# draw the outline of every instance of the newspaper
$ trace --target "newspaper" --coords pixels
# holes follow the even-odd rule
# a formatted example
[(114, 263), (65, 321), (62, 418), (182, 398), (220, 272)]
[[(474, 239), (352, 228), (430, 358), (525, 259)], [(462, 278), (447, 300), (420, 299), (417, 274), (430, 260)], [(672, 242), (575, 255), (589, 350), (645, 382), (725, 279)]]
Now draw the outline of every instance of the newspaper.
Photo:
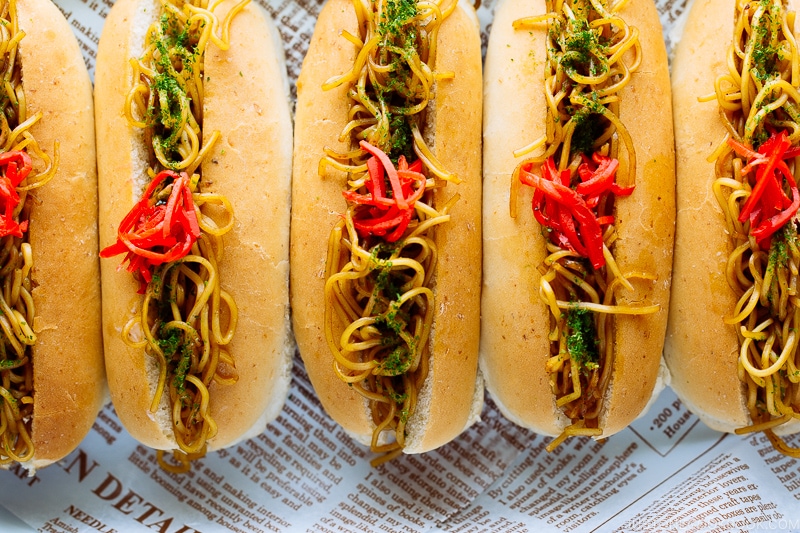
[[(39, 471), (33, 478), (18, 467), (0, 473), (2, 503), (8, 511), (0, 512), (0, 531), (66, 533), (85, 531), (105, 533), (132, 532), (185, 533), (295, 531), (320, 532), (369, 531), (477, 533), (481, 532), (608, 531), (718, 532), (763, 530), (800, 532), (800, 462), (781, 456), (761, 434), (741, 437), (713, 432), (692, 415), (667, 388), (647, 413), (626, 430), (600, 443), (586, 438), (571, 439), (550, 454), (544, 449), (549, 439), (522, 429), (503, 418), (489, 395), (479, 422), (450, 444), (427, 454), (403, 457), (374, 469), (369, 465), (370, 451), (352, 440), (321, 410), (300, 359), (296, 357), (292, 388), (282, 413), (261, 435), (198, 461), (187, 475), (168, 474), (157, 466), (154, 452), (137, 443), (125, 431), (108, 404), (79, 448), (58, 464)], [(274, 0), (262, 4), (277, 22), (283, 37), (291, 80), (296, 80), (321, 2), (301, 0)], [(74, 30), (91, 72), (103, 21), (113, 2), (109, 0), (57, 0)], [(677, 37), (685, 0), (658, 1), (668, 45)], [(488, 0), (479, 9), (485, 42), (495, 1)], [(788, 438), (789, 444), (800, 447), (800, 435)]]

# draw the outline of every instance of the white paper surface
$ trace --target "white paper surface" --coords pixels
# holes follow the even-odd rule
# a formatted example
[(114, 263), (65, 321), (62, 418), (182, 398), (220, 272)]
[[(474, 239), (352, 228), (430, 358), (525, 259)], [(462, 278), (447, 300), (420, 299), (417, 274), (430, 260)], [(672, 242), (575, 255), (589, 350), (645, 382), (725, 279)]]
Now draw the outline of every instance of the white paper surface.
[[(258, 437), (202, 459), (187, 475), (170, 475), (156, 467), (154, 453), (138, 444), (123, 430), (110, 405), (102, 411), (91, 433), (73, 454), (29, 479), (21, 468), (0, 472), (3, 504), (14, 513), (0, 512), (0, 532), (30, 531), (62, 533), (79, 531), (187, 533), (285, 531), (444, 531), (461, 533), (551, 531), (800, 531), (800, 463), (776, 453), (762, 435), (740, 437), (712, 432), (687, 411), (670, 390), (665, 390), (650, 411), (626, 430), (601, 444), (585, 438), (570, 440), (550, 455), (543, 449), (549, 440), (508, 423), (488, 397), (481, 421), (449, 445), (428, 454), (404, 457), (376, 469), (369, 468), (370, 451), (350, 440), (321, 410), (298, 357), (292, 387), (283, 414)], [(298, 0), (274, 0), (263, 4), (275, 19), (284, 39), (290, 78), (294, 85), (321, 3)], [(57, 0), (79, 39), (88, 65), (92, 71), (96, 46), (111, 0)], [(685, 10), (685, 1), (659, 1), (668, 45), (680, 35), (674, 24)], [(490, 0), (479, 8), (484, 33), (488, 27), (495, 2)], [(788, 438), (790, 444), (800, 447), (800, 436)]]

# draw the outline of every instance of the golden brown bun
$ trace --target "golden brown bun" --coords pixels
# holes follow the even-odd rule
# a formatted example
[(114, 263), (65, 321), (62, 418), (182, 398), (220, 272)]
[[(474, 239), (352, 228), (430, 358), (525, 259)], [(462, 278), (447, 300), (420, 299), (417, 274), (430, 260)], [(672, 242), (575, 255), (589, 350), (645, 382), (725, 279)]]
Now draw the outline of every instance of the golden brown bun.
[[(698, 0), (693, 5), (673, 62), (673, 98), (678, 180), (677, 190), (678, 208), (672, 300), (665, 356), (672, 378), (671, 386), (688, 407), (713, 429), (729, 432), (752, 423), (745, 403), (744, 386), (737, 374), (739, 346), (734, 325), (725, 324), (723, 319), (731, 314), (738, 299), (730, 288), (725, 275), (727, 259), (732, 249), (725, 227), (724, 215), (712, 191), (715, 174), (714, 165), (706, 160), (727, 132), (719, 118), (717, 102), (699, 103), (696, 98), (713, 92), (716, 76), (728, 72), (726, 57), (734, 31), (734, 4), (723, 0)], [(791, 9), (798, 10), (800, 2), (790, 0)], [(798, 428), (782, 426), (777, 433)]]
[[(210, 411), (219, 428), (217, 436), (209, 442), (209, 449), (219, 449), (262, 431), (267, 422), (277, 417), (288, 392), (293, 346), (288, 315), (288, 272), (289, 204), (291, 161), (291, 127), (282, 51), (273, 25), (255, 4), (250, 4), (232, 20), (230, 49), (226, 53), (209, 44), (205, 59), (204, 137), (216, 128), (222, 136), (202, 166), (203, 190), (224, 193), (234, 206), (235, 227), (224, 238), (224, 255), (219, 264), (223, 288), (235, 298), (239, 312), (238, 325), (229, 349), (240, 377), (235, 385), (210, 386)], [(145, 178), (143, 133), (129, 126), (123, 111), (132, 71), (127, 59), (141, 55), (144, 32), (158, 9), (152, 0), (120, 0), (107, 17), (98, 52), (95, 87), (97, 113), (101, 246), (115, 243), (118, 225), (140, 196)], [(122, 341), (121, 330), (138, 298), (138, 284), (128, 272), (118, 271), (119, 257), (102, 261), (104, 329), (109, 386), (117, 413), (128, 431), (141, 442), (156, 449), (175, 449), (165, 398), (155, 416), (148, 411), (155, 391), (155, 364), (146, 358), (144, 351), (130, 348)]]
[(329, 91), (322, 91), (322, 84), (332, 76), (351, 68), (356, 54), (355, 47), (340, 36), (340, 30), (358, 35), (357, 23), (350, 0), (328, 0), (320, 14), (297, 83), (298, 99), (295, 114), (295, 139), (294, 143), (290, 281), (293, 329), (306, 370), (320, 400), (329, 415), (351, 434), (363, 436), (371, 435), (371, 424), (366, 405), (361, 397), (339, 382), (332, 372), (332, 358), (325, 339), (323, 294), (328, 232), (344, 207), (340, 197), (345, 175), (329, 168), (325, 180), (319, 178), (317, 170), (324, 146), (343, 153), (349, 149), (349, 144), (337, 140), (347, 121), (349, 102), (346, 95), (348, 88), (344, 85)]
[[(543, 434), (558, 435), (569, 422), (556, 406), (545, 365), (549, 355), (549, 311), (539, 298), (540, 272), (536, 269), (545, 259), (545, 241), (539, 226), (531, 214), (532, 187), (521, 187), (516, 220), (509, 216), (510, 175), (522, 159), (514, 159), (512, 151), (544, 134), (546, 112), (544, 94), (545, 28), (517, 32), (511, 27), (514, 19), (546, 13), (545, 0), (504, 0), (497, 6), (485, 66), (484, 159), (484, 281), (482, 296), (481, 363), (487, 387), (505, 415), (514, 422)], [(614, 371), (599, 423), (605, 438), (623, 429), (644, 410), (656, 384), (667, 319), (674, 224), (674, 157), (667, 61), (658, 14), (652, 1), (630, 2), (620, 14), (630, 26), (638, 27), (644, 59), (621, 96), (620, 117), (631, 133), (637, 156), (636, 189), (632, 197), (617, 199), (615, 257), (623, 272), (644, 271), (656, 274), (657, 282), (632, 281), (635, 293), (620, 292), (620, 304), (662, 305), (657, 314), (616, 317)]]
[(211, 407), (211, 415), (220, 422), (220, 432), (211, 444), (214, 449), (228, 446), (240, 438), (254, 436), (263, 431), (267, 423), (277, 417), (288, 393), (295, 345), (290, 329), (289, 306), (289, 255), (292, 155), (292, 129), (287, 79), (282, 46), (276, 28), (255, 3), (235, 18), (231, 28), (232, 42), (228, 53), (213, 47), (205, 56), (204, 137), (216, 129), (224, 134), (202, 166), (203, 191), (224, 193), (235, 208), (236, 226), (225, 238), (225, 254), (220, 263), (226, 288), (236, 299), (240, 312), (236, 333), (229, 347), (241, 377), (236, 385), (210, 388), (215, 400)]
[[(456, 79), (439, 82), (425, 134), (432, 137), (431, 147), (443, 165), (464, 180), (459, 186), (448, 185), (436, 202), (457, 192), (462, 196), (453, 209), (451, 222), (437, 230), (436, 243), (440, 255), (435, 276), (436, 313), (428, 352), (432, 354), (429, 375), (422, 389), (416, 413), (409, 419), (405, 453), (421, 453), (450, 441), (475, 419), (483, 398), (482, 381), (476, 376), (479, 327), (481, 178), (480, 173), (481, 68), (480, 45), (477, 18), (470, 6), (462, 5), (441, 25), (435, 70), (456, 72)], [(308, 374), (327, 413), (361, 442), (368, 443), (374, 430), (366, 401), (333, 374), (333, 360), (324, 335), (324, 274), (329, 232), (346, 206), (342, 195), (344, 175), (329, 168), (323, 179), (317, 173), (324, 146), (344, 152), (350, 145), (336, 141), (348, 120), (347, 86), (324, 92), (321, 85), (329, 78), (352, 68), (355, 48), (338, 34), (344, 29), (357, 34), (355, 15), (350, 0), (328, 0), (320, 15), (299, 79), (296, 115), (292, 221), (291, 280), (294, 331)]]
[(104, 400), (105, 384), (100, 326), (100, 297), (97, 231), (97, 184), (91, 83), (82, 57), (68, 24), (54, 4), (47, 0), (17, 0), (18, 23), (26, 35), (19, 44), (28, 117), (42, 110), (43, 118), (30, 130), (43, 150), (52, 156), (55, 142), (59, 143), (60, 164), (54, 179), (31, 193), (34, 198), (29, 233), (34, 265), (31, 276), (36, 313), (33, 326), (38, 339), (33, 349), (34, 373), (34, 401), (33, 440), (36, 454), (29, 469), (45, 466), (60, 459), (72, 451), (89, 431)]

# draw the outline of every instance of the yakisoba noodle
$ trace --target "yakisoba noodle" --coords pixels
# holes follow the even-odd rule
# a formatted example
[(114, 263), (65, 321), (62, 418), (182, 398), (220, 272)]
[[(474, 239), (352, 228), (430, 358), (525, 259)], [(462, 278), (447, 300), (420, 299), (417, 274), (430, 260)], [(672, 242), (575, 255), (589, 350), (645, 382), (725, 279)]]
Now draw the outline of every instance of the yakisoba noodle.
[[(403, 451), (407, 419), (414, 413), (418, 392), (428, 373), (428, 344), (434, 312), (434, 297), (431, 285), (437, 259), (435, 227), (449, 221), (449, 210), (457, 200), (457, 195), (438, 209), (433, 206), (432, 190), (458, 178), (446, 170), (426, 145), (423, 134), (427, 106), (432, 99), (436, 81), (454, 74), (433, 72), (438, 28), (457, 6), (455, 1), (353, 0), (362, 35), (341, 34), (359, 50), (352, 70), (327, 81), (323, 88), (327, 90), (348, 83), (350, 100), (349, 121), (339, 138), (354, 145), (363, 141), (387, 154), (393, 161), (419, 159), (427, 170), (428, 177), (416, 172), (414, 192), (422, 195), (415, 201), (407, 228), (391, 242), (380, 236), (359, 234), (356, 220), (360, 207), (351, 203), (343, 217), (330, 234), (326, 267), (325, 302), (325, 332), (337, 375), (368, 399), (375, 428), (372, 439), (372, 450), (385, 455), (372, 463), (390, 459)], [(356, 148), (347, 154), (338, 154), (328, 149), (320, 164), (320, 175), (329, 166), (349, 173), (349, 192), (362, 193), (369, 189), (368, 149)], [(341, 332), (333, 330), (334, 315), (344, 325)], [(394, 440), (384, 438), (384, 432), (392, 432)]]
[[(221, 22), (213, 12), (219, 2), (162, 0), (162, 14), (148, 29), (145, 39), (146, 50), (140, 59), (132, 58), (133, 86), (128, 96), (125, 111), (132, 126), (144, 129), (146, 140), (152, 147), (151, 179), (164, 169), (185, 173), (190, 179), (191, 194), (200, 234), (185, 257), (155, 266), (139, 310), (124, 327), (123, 336), (127, 344), (143, 349), (156, 363), (160, 376), (151, 406), (152, 413), (158, 409), (164, 394), (168, 395), (176, 443), (180, 449), (174, 452), (179, 465), (174, 467), (159, 459), (165, 468), (188, 469), (189, 460), (204, 455), (207, 441), (217, 433), (217, 426), (209, 412), (209, 383), (230, 384), (238, 380), (233, 357), (224, 347), (232, 340), (237, 320), (237, 308), (231, 295), (222, 289), (217, 265), (223, 253), (223, 235), (233, 228), (233, 209), (225, 196), (200, 191), (198, 169), (204, 157), (219, 137), (218, 131), (202, 144), (204, 52), (211, 41), (223, 51), (229, 48), (228, 32), (231, 20), (249, 1), (239, 2)], [(162, 201), (170, 195), (174, 183), (155, 189), (152, 198)]]
[[(726, 138), (708, 160), (716, 160), (716, 175), (713, 190), (725, 215), (727, 232), (731, 240), (727, 269), (728, 284), (740, 299), (725, 322), (737, 326), (740, 350), (738, 366), (739, 379), (746, 385), (746, 403), (753, 423), (748, 427), (737, 429), (737, 433), (764, 431), (777, 449), (787, 455), (800, 458), (800, 449), (788, 447), (773, 431), (775, 427), (800, 417), (800, 361), (798, 357), (798, 333), (800, 326), (800, 300), (797, 295), (800, 254), (794, 217), (773, 235), (768, 246), (759, 244), (753, 235), (750, 218), (740, 223), (740, 213), (753, 192), (746, 167), (748, 162), (730, 146), (729, 138), (757, 150), (774, 131), (785, 131), (792, 147), (800, 145), (800, 60), (794, 35), (795, 13), (787, 10), (780, 0), (736, 1), (735, 32), (727, 58), (728, 73), (718, 77), (715, 85), (716, 95), (704, 99), (717, 101), (728, 132)], [(796, 175), (798, 168), (796, 158), (788, 161), (789, 170)]]
[[(31, 428), (33, 404), (32, 347), (36, 341), (36, 336), (31, 327), (35, 315), (30, 274), (33, 265), (31, 247), (26, 233), (21, 237), (9, 234), (0, 238), (0, 332), (0, 403), (0, 464), (29, 461), (35, 452), (31, 437)], [(18, 26), (14, 0), (0, 3), (0, 48), (3, 106), (0, 115), (0, 157), (14, 151), (23, 151), (34, 160), (31, 173), (15, 188), (20, 200), (13, 212), (13, 221), (26, 226), (31, 206), (27, 199), (27, 191), (43, 185), (54, 176), (58, 163), (56, 150), (53, 160), (42, 151), (28, 130), (43, 117), (41, 111), (28, 118), (20, 65), (17, 57), (18, 45), (24, 34)]]
[[(512, 175), (510, 211), (513, 218), (518, 216), (516, 207), (521, 174), (532, 168), (543, 171), (549, 163), (558, 175), (568, 170), (570, 183), (576, 181), (583, 154), (596, 154), (622, 162), (616, 175), (617, 182), (629, 188), (635, 184), (636, 156), (631, 136), (619, 117), (621, 93), (640, 64), (642, 55), (637, 28), (629, 26), (621, 15), (628, 1), (582, 0), (571, 1), (547, 0), (547, 14), (516, 20), (513, 27), (521, 31), (547, 25), (545, 87), (547, 109), (545, 134), (515, 152), (515, 156), (538, 153), (525, 159)], [(573, 423), (548, 445), (551, 451), (571, 435), (602, 435), (598, 420), (614, 366), (614, 314), (645, 314), (657, 312), (659, 305), (633, 307), (615, 304), (618, 291), (633, 288), (629, 279), (655, 279), (651, 273), (629, 272), (615, 261), (613, 251), (617, 233), (612, 223), (602, 231), (602, 267), (597, 268), (570, 246), (548, 239), (546, 260), (540, 267), (540, 297), (551, 310), (551, 357), (546, 364), (557, 405)], [(597, 206), (597, 219), (614, 216), (614, 196), (610, 195)]]

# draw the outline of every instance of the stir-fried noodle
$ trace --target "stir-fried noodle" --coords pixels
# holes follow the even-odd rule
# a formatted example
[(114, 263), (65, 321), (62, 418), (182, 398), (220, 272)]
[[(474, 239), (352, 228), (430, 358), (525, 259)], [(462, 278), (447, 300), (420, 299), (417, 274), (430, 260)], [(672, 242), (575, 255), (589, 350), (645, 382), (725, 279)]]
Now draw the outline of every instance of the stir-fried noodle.
[(43, 152), (30, 132), (31, 127), (43, 118), (41, 112), (28, 116), (18, 51), (19, 42), (26, 36), (19, 28), (14, 0), (0, 2), (0, 73), (2, 77), (0, 119), (0, 192), (3, 208), (0, 216), (0, 464), (30, 461), (35, 453), (31, 435), (33, 408), (33, 392), (32, 350), (37, 338), (32, 328), (35, 310), (32, 294), (31, 270), (33, 266), (33, 255), (27, 232), (28, 220), (34, 207), (27, 192), (46, 183), (55, 175), (58, 164), (57, 145), (52, 158)]
[[(418, 393), (428, 373), (428, 346), (434, 310), (433, 276), (437, 262), (436, 227), (448, 221), (457, 194), (443, 205), (434, 206), (433, 191), (449, 181), (458, 183), (457, 177), (446, 170), (426, 144), (423, 137), (428, 107), (434, 97), (436, 82), (454, 74), (434, 72), (437, 36), (440, 26), (456, 7), (456, 2), (400, 0), (353, 0), (361, 35), (343, 34), (359, 50), (352, 70), (327, 81), (324, 90), (347, 84), (351, 101), (348, 123), (339, 140), (349, 140), (355, 149), (342, 155), (327, 149), (320, 165), (320, 175), (329, 167), (347, 172), (347, 210), (329, 237), (325, 293), (325, 331), (337, 375), (368, 400), (375, 427), (371, 449), (384, 454), (376, 463), (390, 459), (403, 451), (406, 425), (416, 407)], [(393, 433), (393, 440), (384, 439), (384, 432)]]
[(617, 305), (617, 292), (633, 288), (629, 281), (634, 278), (655, 279), (651, 273), (624, 270), (615, 260), (613, 250), (617, 234), (614, 224), (615, 197), (633, 194), (636, 169), (636, 156), (631, 136), (619, 117), (620, 99), (642, 59), (637, 28), (628, 25), (622, 16), (627, 0), (612, 3), (606, 0), (547, 0), (547, 14), (515, 20), (514, 27), (522, 31), (547, 26), (545, 92), (547, 107), (545, 134), (514, 153), (517, 157), (531, 154), (517, 168), (512, 176), (510, 214), (516, 219), (520, 183), (535, 187), (533, 214), (548, 234), (547, 256), (540, 268), (540, 298), (551, 310), (551, 356), (546, 365), (558, 406), (572, 422), (548, 447), (554, 450), (568, 435), (602, 435), (599, 419), (614, 364), (614, 316), (620, 314), (645, 314), (657, 312), (660, 306)]
[[(233, 297), (222, 289), (218, 265), (223, 253), (223, 235), (233, 228), (233, 209), (225, 196), (200, 190), (200, 165), (220, 135), (215, 131), (203, 144), (204, 57), (210, 42), (222, 50), (228, 49), (231, 19), (249, 2), (245, 0), (233, 7), (222, 21), (214, 12), (220, 1), (161, 0), (161, 16), (147, 29), (144, 54), (130, 60), (133, 69), (132, 86), (124, 106), (130, 125), (142, 129), (151, 154), (149, 174), (150, 182), (140, 202), (121, 224), (117, 244), (102, 251), (105, 257), (127, 252), (128, 269), (140, 280), (143, 298), (137, 312), (122, 329), (125, 343), (142, 350), (154, 360), (160, 374), (150, 411), (157, 411), (165, 393), (168, 397), (177, 449), (173, 452), (177, 464), (166, 462), (159, 453), (160, 465), (171, 470), (188, 470), (190, 460), (205, 455), (208, 440), (217, 434), (217, 426), (209, 411), (209, 387), (211, 383), (232, 384), (238, 379), (233, 356), (226, 348), (234, 334), (238, 313)], [(153, 245), (153, 235), (161, 239)]]
[(777, 449), (788, 456), (800, 457), (800, 450), (788, 446), (772, 431), (775, 427), (800, 418), (800, 364), (797, 333), (800, 322), (800, 302), (797, 291), (800, 256), (795, 218), (800, 202), (796, 181), (800, 140), (800, 64), (793, 29), (796, 16), (779, 0), (736, 1), (734, 39), (727, 55), (728, 72), (719, 76), (715, 84), (715, 94), (700, 99), (717, 103), (728, 134), (708, 160), (715, 161), (716, 176), (713, 191), (724, 213), (730, 243), (726, 274), (730, 286), (739, 299), (725, 322), (736, 326), (740, 348), (737, 371), (746, 391), (746, 402), (753, 425), (738, 429), (737, 433), (764, 431)]

